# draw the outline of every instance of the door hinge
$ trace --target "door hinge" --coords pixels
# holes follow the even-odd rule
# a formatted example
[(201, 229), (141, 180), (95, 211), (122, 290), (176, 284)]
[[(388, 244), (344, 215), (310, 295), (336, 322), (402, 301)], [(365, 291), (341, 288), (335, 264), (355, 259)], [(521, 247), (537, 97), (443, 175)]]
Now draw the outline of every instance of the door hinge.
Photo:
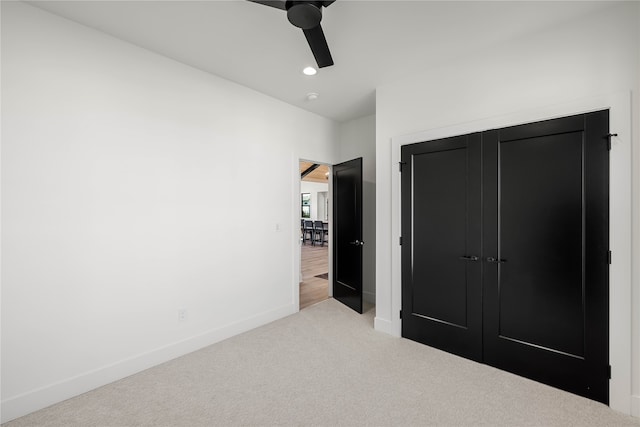
[(612, 253), (609, 249), (607, 252), (607, 262), (610, 266), (612, 263)]
[(399, 313), (399, 318), (402, 319), (402, 310), (400, 310)]
[(607, 134), (605, 137), (607, 141), (607, 150), (610, 151), (611, 151), (612, 147), (611, 139), (612, 137), (616, 137), (619, 135), (616, 133), (609, 133), (611, 134)]
[(404, 165), (408, 163), (406, 162), (401, 162), (403, 161), (399, 162), (399, 172), (402, 173), (403, 164)]
[(608, 379), (611, 379), (612, 377), (612, 369), (611, 365), (608, 365), (607, 370)]
[(399, 245), (401, 246), (403, 242), (402, 236), (399, 236)]

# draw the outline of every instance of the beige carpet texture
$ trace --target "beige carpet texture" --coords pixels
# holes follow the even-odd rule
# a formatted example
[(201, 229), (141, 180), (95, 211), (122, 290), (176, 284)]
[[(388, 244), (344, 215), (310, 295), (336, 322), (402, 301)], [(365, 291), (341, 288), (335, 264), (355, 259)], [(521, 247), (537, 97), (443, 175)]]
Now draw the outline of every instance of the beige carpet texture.
[(640, 419), (624, 416), (599, 403), (416, 343), (373, 331), (374, 309), (361, 316), (331, 298), (293, 315), (5, 424), (6, 427), (43, 426), (272, 426), (279, 425), (310, 426), (640, 426)]

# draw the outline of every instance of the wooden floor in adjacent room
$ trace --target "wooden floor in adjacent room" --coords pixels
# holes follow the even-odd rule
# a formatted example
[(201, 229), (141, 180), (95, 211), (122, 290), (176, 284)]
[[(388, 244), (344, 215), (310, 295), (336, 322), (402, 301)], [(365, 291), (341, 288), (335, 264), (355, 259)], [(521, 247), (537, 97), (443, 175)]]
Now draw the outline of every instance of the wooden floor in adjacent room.
[(328, 298), (328, 246), (313, 246), (310, 244), (303, 244), (301, 247), (302, 281), (300, 284), (300, 309), (313, 305)]

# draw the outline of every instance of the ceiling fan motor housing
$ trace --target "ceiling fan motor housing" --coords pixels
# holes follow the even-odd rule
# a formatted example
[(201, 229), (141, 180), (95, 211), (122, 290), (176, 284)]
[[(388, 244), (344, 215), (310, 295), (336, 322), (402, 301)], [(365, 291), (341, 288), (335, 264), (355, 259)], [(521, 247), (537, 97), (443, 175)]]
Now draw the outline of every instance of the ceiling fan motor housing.
[(287, 17), (290, 23), (299, 28), (304, 29), (302, 30), (316, 28), (319, 25), (322, 18), (322, 9), (323, 1), (299, 1), (287, 0), (286, 3)]

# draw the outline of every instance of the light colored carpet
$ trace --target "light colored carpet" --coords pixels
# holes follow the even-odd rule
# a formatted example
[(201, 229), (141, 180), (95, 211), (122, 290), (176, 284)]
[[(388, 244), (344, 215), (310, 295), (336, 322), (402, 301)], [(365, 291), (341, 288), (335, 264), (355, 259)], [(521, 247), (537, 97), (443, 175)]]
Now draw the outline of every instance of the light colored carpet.
[(7, 427), (30, 426), (175, 426), (294, 425), (352, 426), (357, 425), (393, 426), (423, 425), (448, 426), (640, 426), (640, 420), (622, 415), (601, 404), (407, 340), (391, 337), (373, 330), (373, 309), (361, 316), (334, 300), (330, 299), (283, 319), (8, 423)]

